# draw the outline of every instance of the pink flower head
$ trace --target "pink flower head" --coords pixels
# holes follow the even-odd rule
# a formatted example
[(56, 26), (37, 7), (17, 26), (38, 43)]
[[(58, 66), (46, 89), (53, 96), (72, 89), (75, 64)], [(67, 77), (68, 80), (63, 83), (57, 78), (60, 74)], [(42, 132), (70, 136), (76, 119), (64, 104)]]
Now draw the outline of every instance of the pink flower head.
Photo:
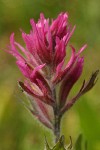
[[(71, 107), (80, 96), (88, 91), (93, 87), (97, 73), (97, 72), (93, 74), (90, 81), (86, 83), (84, 83), (81, 89), (77, 95), (69, 101), (68, 96), (72, 88), (79, 78), (81, 76), (84, 64), (84, 57), (79, 56), (86, 47), (86, 45), (84, 45), (77, 53), (73, 46), (69, 46), (72, 52), (71, 56), (67, 64), (64, 64), (66, 57), (66, 48), (73, 33), (75, 29), (75, 25), (72, 30), (70, 26), (68, 23), (68, 14), (66, 13), (60, 13), (56, 19), (51, 21), (50, 25), (50, 20), (45, 18), (43, 14), (41, 12), (40, 17), (40, 18), (37, 23), (32, 18), (30, 21), (32, 28), (32, 29), (29, 34), (22, 32), (22, 37), (24, 41), (26, 46), (25, 48), (18, 43), (14, 41), (14, 33), (11, 34), (10, 41), (10, 48), (9, 53), (13, 55), (17, 60), (16, 62), (18, 67), (24, 76), (26, 81), (22, 82), (20, 80), (19, 84), (20, 86), (23, 90), (29, 97), (32, 107), (32, 109), (28, 108), (32, 113), (34, 115), (41, 121), (44, 125), (53, 130), (54, 128), (54, 119), (55, 111), (54, 111), (57, 107), (57, 113), (61, 116), (67, 110)], [(56, 91), (57, 84), (60, 88), (58, 93)], [(57, 98), (57, 94), (60, 96), (59, 97), (57, 101)]]

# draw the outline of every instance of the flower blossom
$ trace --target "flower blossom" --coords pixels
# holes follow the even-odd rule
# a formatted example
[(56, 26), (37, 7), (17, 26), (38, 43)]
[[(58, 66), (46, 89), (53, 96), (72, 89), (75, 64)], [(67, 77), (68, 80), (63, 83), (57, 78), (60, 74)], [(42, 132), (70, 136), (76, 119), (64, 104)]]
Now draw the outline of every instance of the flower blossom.
[[(25, 48), (18, 43), (14, 39), (14, 33), (11, 34), (10, 40), (10, 44), (9, 53), (13, 55), (16, 59), (17, 66), (20, 70), (25, 78), (23, 82), (19, 80), (19, 85), (28, 96), (31, 102), (32, 108), (28, 108), (37, 119), (50, 129), (54, 130), (54, 109), (57, 108), (57, 113), (61, 116), (76, 102), (79, 97), (88, 91), (94, 86), (96, 77), (98, 73), (98, 70), (93, 74), (88, 82), (84, 82), (79, 92), (70, 101), (68, 96), (72, 88), (80, 77), (82, 73), (84, 64), (84, 58), (80, 54), (83, 52), (87, 45), (81, 47), (77, 53), (75, 49), (72, 45), (70, 46), (71, 52), (71, 56), (67, 64), (64, 63), (66, 58), (66, 52), (67, 54), (66, 46), (67, 48), (71, 37), (73, 34), (75, 29), (75, 25), (72, 29), (68, 22), (68, 13), (60, 13), (56, 19), (51, 21), (51, 24), (49, 19), (45, 19), (44, 15), (41, 12), (40, 17), (37, 23), (31, 18), (30, 22), (32, 29), (28, 35), (22, 31), (22, 37), (24, 41), (26, 46)], [(59, 85), (59, 91), (56, 90)]]

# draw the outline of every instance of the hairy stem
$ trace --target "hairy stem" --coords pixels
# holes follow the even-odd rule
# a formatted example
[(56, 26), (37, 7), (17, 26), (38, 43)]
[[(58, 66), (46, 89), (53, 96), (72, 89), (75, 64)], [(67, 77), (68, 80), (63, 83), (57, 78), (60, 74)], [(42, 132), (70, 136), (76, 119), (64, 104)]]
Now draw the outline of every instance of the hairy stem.
[[(56, 87), (54, 86), (50, 83), (51, 84), (52, 96), (55, 101), (55, 103), (53, 107), (54, 117), (54, 128), (53, 132), (55, 136), (55, 143), (57, 143), (60, 137), (60, 126), (61, 118), (59, 106), (57, 101), (56, 92)], [(54, 65), (51, 65), (50, 69), (49, 67), (49, 79), (51, 79), (53, 72), (53, 67), (52, 66)]]
[(53, 121), (55, 121), (54, 126), (54, 131), (55, 139), (55, 143), (57, 143), (58, 139), (59, 141), (60, 135), (60, 124), (61, 118), (59, 114), (59, 112), (57, 108), (55, 108), (54, 113), (55, 120)]
[(59, 139), (60, 137), (60, 124), (61, 118), (59, 110), (59, 108), (56, 98), (56, 92), (54, 88), (53, 90), (53, 96), (55, 100), (55, 106), (53, 107), (54, 115), (54, 132), (55, 138), (55, 142), (56, 144)]

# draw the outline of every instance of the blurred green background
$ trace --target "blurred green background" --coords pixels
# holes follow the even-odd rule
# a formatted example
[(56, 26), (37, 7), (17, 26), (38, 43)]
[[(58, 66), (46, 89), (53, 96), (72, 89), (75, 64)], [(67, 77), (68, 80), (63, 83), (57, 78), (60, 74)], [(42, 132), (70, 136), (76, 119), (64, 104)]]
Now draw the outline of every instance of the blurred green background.
[[(92, 72), (100, 68), (100, 0), (86, 0), (82, 1), (76, 0), (0, 0), (0, 62), (0, 150), (44, 150), (44, 134), (52, 145), (53, 142), (52, 135), (53, 134), (43, 127), (38, 123), (22, 105), (20, 102), (25, 97), (21, 93), (17, 86), (17, 80), (22, 79), (22, 75), (18, 69), (15, 63), (15, 59), (3, 50), (9, 45), (9, 37), (12, 32), (15, 32), (15, 36), (16, 40), (22, 44), (24, 44), (21, 38), (21, 34), (20, 29), (22, 29), (27, 33), (29, 32), (31, 27), (29, 22), (30, 18), (35, 18), (35, 20), (38, 20), (40, 12), (44, 13), (46, 17), (54, 18), (62, 11), (67, 11), (69, 14), (69, 21), (72, 25), (76, 24), (76, 28), (77, 27), (73, 36), (71, 39), (71, 44), (73, 44), (78, 50), (84, 43), (88, 43), (88, 48), (84, 52), (85, 60), (84, 71), (82, 76), (76, 87), (74, 88), (73, 92), (78, 90), (81, 85), (81, 83), (84, 79), (88, 79)], [(88, 150), (100, 150), (100, 78), (95, 87), (88, 93), (79, 100), (71, 110), (66, 113), (62, 121), (62, 134), (64, 134), (66, 138), (66, 142), (69, 143), (69, 137), (71, 134), (74, 143), (78, 135), (81, 133), (84, 135), (84, 139), (88, 139)]]

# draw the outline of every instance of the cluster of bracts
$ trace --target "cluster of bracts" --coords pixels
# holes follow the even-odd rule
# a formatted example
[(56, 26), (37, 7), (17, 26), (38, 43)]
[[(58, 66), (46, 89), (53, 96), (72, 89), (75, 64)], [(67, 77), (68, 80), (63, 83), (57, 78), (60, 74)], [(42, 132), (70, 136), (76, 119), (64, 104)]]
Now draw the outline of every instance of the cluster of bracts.
[(88, 91), (94, 86), (96, 77), (98, 73), (98, 71), (92, 74), (92, 75), (88, 82), (84, 81), (79, 91), (73, 98), (69, 99), (68, 97), (71, 90), (73, 86), (80, 77), (82, 73), (84, 62), (84, 57), (80, 56), (81, 52), (86, 48), (86, 44), (76, 52), (75, 48), (70, 44), (71, 54), (70, 58), (71, 59), (67, 60), (67, 65), (65, 62), (67, 50), (66, 49), (68, 46), (69, 41), (75, 29), (75, 25), (72, 29), (68, 22), (68, 13), (60, 13), (56, 19), (54, 20), (45, 19), (44, 15), (41, 12), (40, 17), (37, 23), (31, 18), (30, 22), (32, 29), (28, 35), (22, 31), (22, 37), (24, 41), (26, 46), (25, 48), (18, 43), (14, 39), (14, 34), (13, 32), (10, 38), (10, 46), (8, 52), (14, 56), (17, 60), (16, 63), (25, 78), (23, 82), (19, 81), (20, 86), (28, 97), (32, 107), (28, 107), (32, 114), (37, 117), (39, 121), (49, 128), (53, 130), (54, 126), (54, 109), (58, 107), (58, 112), (61, 117), (77, 100), (82, 95)]

